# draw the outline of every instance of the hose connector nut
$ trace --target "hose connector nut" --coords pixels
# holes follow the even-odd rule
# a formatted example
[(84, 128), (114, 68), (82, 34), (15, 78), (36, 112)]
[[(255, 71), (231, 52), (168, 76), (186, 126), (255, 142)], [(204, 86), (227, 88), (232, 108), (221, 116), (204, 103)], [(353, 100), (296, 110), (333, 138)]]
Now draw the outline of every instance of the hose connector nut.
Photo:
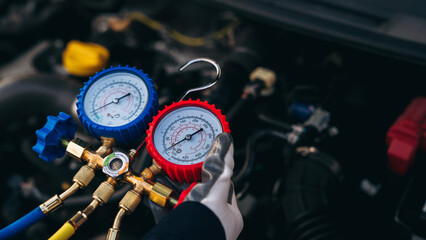
[(95, 175), (95, 174), (94, 170), (86, 165), (80, 168), (80, 169), (74, 177), (73, 180), (76, 183), (81, 187), (79, 188), (84, 188), (88, 186), (88, 185), (93, 179)]
[(141, 176), (144, 180), (151, 180), (154, 176), (153, 172), (148, 168), (146, 168), (142, 171)]
[(153, 160), (153, 164), (148, 168), (146, 168), (142, 171), (141, 175), (142, 177), (145, 181), (150, 180), (152, 180), (154, 176), (155, 176), (161, 173), (162, 171), (161, 167)]
[(87, 221), (88, 218), (86, 214), (81, 211), (78, 211), (70, 220), (75, 229), (79, 228), (83, 223)]
[(102, 137), (101, 138), (102, 144), (96, 152), (96, 153), (102, 157), (104, 157), (110, 153), (112, 148), (113, 147), (115, 143), (115, 139), (114, 138)]
[(153, 187), (149, 193), (149, 199), (154, 202), (163, 207), (165, 207), (167, 203), (173, 192), (174, 191), (160, 183), (155, 183)]
[(45, 215), (53, 212), (63, 205), (63, 201), (61, 200), (57, 194), (39, 206), (41, 210), (42, 210)]
[(92, 196), (94, 200), (95, 199), (96, 200), (102, 205), (108, 202), (111, 197), (114, 193), (114, 186), (111, 184), (107, 182), (102, 182), (98, 188), (95, 191)]
[(78, 138), (76, 138), (68, 143), (68, 145), (66, 149), (67, 154), (73, 158), (81, 162), (82, 157), (85, 150), (89, 147), (88, 143), (87, 143), (82, 140)]
[(133, 213), (133, 212), (139, 204), (141, 201), (141, 196), (136, 191), (132, 190), (130, 192), (129, 190), (126, 194), (122, 199), (119, 204), (119, 207), (124, 209), (125, 210), (127, 214)]
[(118, 229), (110, 228), (108, 231), (108, 233), (106, 239), (109, 240), (114, 240), (119, 239), (120, 236), (119, 231)]

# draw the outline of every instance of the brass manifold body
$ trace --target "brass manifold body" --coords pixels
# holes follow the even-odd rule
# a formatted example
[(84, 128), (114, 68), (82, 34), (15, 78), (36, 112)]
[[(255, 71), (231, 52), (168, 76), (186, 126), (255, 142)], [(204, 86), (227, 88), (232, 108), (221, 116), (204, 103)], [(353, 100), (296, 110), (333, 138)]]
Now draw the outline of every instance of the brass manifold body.
[[(178, 201), (172, 197), (173, 191), (169, 188), (159, 183), (153, 183), (152, 180), (156, 175), (161, 173), (162, 169), (154, 162), (150, 167), (146, 168), (139, 174), (129, 170), (120, 176), (115, 178), (108, 176), (107, 180), (101, 183), (92, 196), (93, 200), (84, 210), (76, 213), (68, 222), (76, 229), (86, 222), (89, 215), (99, 206), (106, 204), (115, 191), (115, 186), (119, 184), (129, 184), (133, 186), (132, 190), (128, 191), (119, 204), (120, 210), (108, 235), (114, 239), (118, 239), (118, 231), (121, 221), (125, 214), (131, 214), (141, 202), (143, 194), (148, 195), (150, 200), (164, 207), (168, 205), (174, 207)], [(78, 188), (84, 188), (91, 182), (95, 175), (95, 170), (103, 168), (104, 158), (112, 152), (112, 148), (114, 144), (114, 138), (101, 137), (102, 145), (94, 152), (88, 150), (88, 145), (83, 141), (77, 138), (69, 142), (63, 144), (67, 146), (66, 151), (68, 155), (81, 162), (87, 164), (81, 167), (73, 179), (74, 185), (69, 189), (70, 193), (66, 192), (47, 201), (49, 208), (54, 210), (61, 206), (64, 199), (63, 195), (71, 196)], [(128, 155), (132, 160), (136, 151), (131, 150)]]
[(42, 204), (40, 206), (41, 210), (46, 214), (52, 213), (63, 205), (63, 201), (75, 193), (80, 188), (86, 188), (93, 179), (95, 175), (95, 170), (101, 168), (103, 164), (103, 158), (111, 152), (114, 144), (114, 138), (101, 138), (102, 144), (95, 153), (90, 152), (87, 148), (90, 147), (85, 142), (77, 138), (71, 141), (62, 140), (62, 144), (66, 147), (66, 151), (68, 155), (76, 159), (81, 162), (86, 162), (88, 163), (80, 168), (80, 169), (73, 178), (73, 185), (63, 193), (57, 196), (57, 194)]
[(108, 240), (119, 239), (119, 230), (120, 226), (125, 214), (131, 214), (136, 208), (140, 203), (142, 199), (142, 194), (147, 194), (150, 200), (154, 202), (163, 207), (169, 205), (173, 207), (177, 204), (177, 200), (172, 197), (173, 191), (169, 188), (165, 186), (160, 183), (152, 183), (152, 178), (163, 171), (153, 160), (153, 164), (149, 168), (145, 168), (142, 172), (140, 176), (138, 176), (131, 172), (127, 172), (123, 177), (123, 181), (127, 182), (133, 186), (133, 189), (127, 192), (126, 194), (119, 203), (120, 210), (117, 214), (113, 224), (112, 228), (109, 229), (107, 237)]

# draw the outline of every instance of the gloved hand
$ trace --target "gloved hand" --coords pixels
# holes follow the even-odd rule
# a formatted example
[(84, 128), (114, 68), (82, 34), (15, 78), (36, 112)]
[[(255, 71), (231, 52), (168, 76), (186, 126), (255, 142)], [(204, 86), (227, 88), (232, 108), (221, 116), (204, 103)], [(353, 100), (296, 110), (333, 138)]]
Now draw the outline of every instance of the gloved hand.
[(224, 239), (233, 240), (237, 238), (243, 227), (243, 220), (237, 205), (233, 185), (231, 181), (234, 165), (233, 153), (234, 149), (231, 135), (227, 133), (223, 133), (217, 136), (204, 162), (202, 170), (202, 182), (193, 184), (186, 190), (181, 193), (179, 200), (179, 205), (165, 217), (146, 235), (144, 239)]

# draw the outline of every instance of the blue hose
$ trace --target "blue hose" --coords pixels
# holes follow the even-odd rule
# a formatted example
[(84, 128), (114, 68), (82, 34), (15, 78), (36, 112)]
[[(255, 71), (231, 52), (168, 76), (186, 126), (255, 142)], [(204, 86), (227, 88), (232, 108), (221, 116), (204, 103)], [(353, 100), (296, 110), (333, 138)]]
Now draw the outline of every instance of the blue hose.
[(45, 217), (45, 215), (39, 206), (29, 213), (14, 222), (6, 227), (0, 230), (0, 240), (4, 240), (9, 239), (26, 229), (31, 226)]

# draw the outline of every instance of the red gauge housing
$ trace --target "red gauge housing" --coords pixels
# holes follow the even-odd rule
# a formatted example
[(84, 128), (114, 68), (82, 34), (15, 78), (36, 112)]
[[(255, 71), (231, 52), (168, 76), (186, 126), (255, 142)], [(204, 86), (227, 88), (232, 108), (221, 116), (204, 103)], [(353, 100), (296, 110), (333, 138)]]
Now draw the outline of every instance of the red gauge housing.
[(223, 132), (227, 132), (230, 133), (229, 124), (226, 120), (225, 116), (221, 114), (220, 110), (215, 108), (215, 106), (199, 100), (184, 100), (167, 106), (156, 115), (153, 120), (149, 125), (149, 129), (147, 131), (146, 143), (148, 152), (150, 155), (156, 162), (167, 174), (173, 181), (184, 182), (188, 183), (197, 182), (201, 181), (201, 174), (202, 166), (204, 161), (195, 164), (189, 165), (181, 165), (170, 162), (163, 157), (157, 150), (154, 144), (153, 138), (157, 126), (164, 117), (173, 111), (180, 108), (185, 107), (198, 107), (203, 108), (209, 111), (215, 115), (219, 120), (221, 124)]

